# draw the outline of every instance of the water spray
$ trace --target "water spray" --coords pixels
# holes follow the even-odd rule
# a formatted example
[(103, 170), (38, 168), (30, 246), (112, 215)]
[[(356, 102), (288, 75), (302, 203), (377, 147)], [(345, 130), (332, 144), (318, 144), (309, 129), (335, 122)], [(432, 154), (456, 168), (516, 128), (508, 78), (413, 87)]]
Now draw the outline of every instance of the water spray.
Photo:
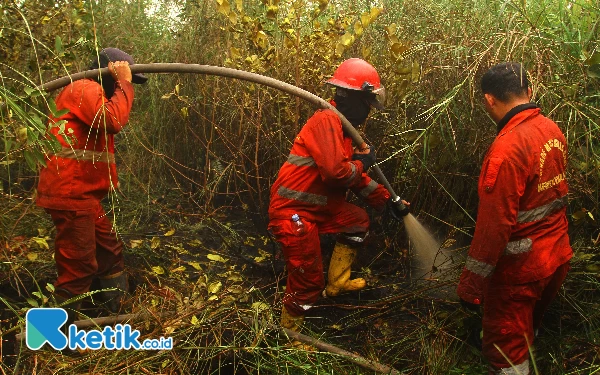
[[(139, 73), (187, 73), (219, 76), (247, 81), (267, 86), (301, 98), (322, 108), (334, 111), (341, 120), (343, 129), (360, 149), (366, 148), (366, 144), (358, 132), (346, 118), (330, 103), (312, 93), (292, 85), (273, 78), (254, 73), (229, 68), (206, 65), (175, 63), (155, 63), (153, 64), (135, 64), (130, 66), (132, 74)], [(402, 214), (405, 227), (417, 253), (417, 258), (421, 266), (431, 267), (437, 253), (439, 246), (429, 233), (409, 211), (408, 207), (403, 203), (401, 198), (397, 195), (389, 182), (377, 164), (371, 168), (378, 179), (391, 194), (391, 203), (396, 205), (398, 213)], [(60, 78), (46, 83), (37, 87), (40, 92), (49, 92), (65, 86), (76, 80), (88, 78), (96, 78), (100, 75), (110, 75), (108, 67), (101, 69), (89, 70)]]

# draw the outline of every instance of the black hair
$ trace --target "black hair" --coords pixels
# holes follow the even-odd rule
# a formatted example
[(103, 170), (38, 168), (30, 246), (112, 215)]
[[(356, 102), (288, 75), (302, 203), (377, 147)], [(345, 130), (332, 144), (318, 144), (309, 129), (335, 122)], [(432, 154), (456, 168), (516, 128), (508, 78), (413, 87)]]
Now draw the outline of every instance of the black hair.
[(484, 94), (491, 94), (502, 102), (509, 102), (512, 98), (527, 95), (529, 86), (529, 82), (526, 71), (521, 64), (514, 62), (504, 62), (491, 67), (483, 76), (481, 80), (481, 89)]

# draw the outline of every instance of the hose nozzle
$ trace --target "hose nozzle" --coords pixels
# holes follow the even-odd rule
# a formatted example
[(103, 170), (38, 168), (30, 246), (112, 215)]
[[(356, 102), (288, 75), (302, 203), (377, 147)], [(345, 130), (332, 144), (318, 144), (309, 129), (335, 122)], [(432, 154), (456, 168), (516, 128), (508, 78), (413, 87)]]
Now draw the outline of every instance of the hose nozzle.
[(410, 211), (408, 207), (404, 204), (399, 196), (397, 196), (391, 200), (391, 203), (393, 207), (392, 212), (392, 214), (398, 218), (399, 219), (409, 214)]

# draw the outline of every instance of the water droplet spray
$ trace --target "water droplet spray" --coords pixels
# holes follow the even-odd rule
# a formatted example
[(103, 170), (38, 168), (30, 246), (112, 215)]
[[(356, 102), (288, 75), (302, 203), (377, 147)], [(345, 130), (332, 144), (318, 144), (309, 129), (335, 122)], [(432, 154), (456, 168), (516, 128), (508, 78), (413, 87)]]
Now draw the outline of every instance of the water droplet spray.
[(412, 214), (404, 215), (404, 224), (415, 253), (416, 266), (422, 274), (430, 271), (435, 264), (440, 245), (433, 236)]

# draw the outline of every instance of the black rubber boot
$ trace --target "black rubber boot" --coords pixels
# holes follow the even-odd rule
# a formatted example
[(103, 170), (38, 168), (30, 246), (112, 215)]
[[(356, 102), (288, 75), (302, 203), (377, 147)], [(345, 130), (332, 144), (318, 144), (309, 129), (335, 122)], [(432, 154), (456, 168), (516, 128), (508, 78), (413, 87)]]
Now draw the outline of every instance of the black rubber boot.
[(127, 274), (123, 271), (103, 277), (99, 279), (101, 289), (109, 289), (113, 288), (115, 290), (102, 290), (99, 297), (104, 301), (106, 308), (113, 313), (117, 313), (121, 310), (128, 288), (128, 281)]

